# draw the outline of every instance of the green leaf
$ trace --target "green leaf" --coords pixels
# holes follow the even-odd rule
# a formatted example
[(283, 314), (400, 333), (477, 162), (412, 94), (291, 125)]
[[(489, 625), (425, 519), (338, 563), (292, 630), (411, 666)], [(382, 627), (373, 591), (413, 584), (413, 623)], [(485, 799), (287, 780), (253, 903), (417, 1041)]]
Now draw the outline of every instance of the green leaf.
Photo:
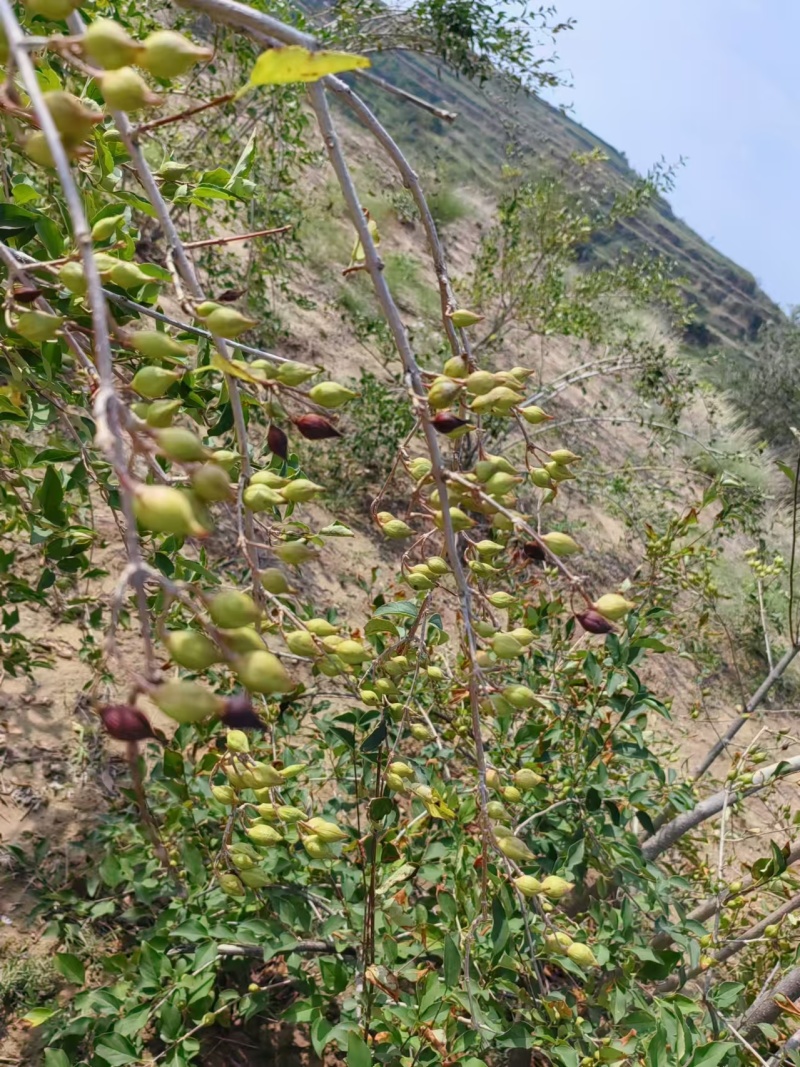
[(348, 1067), (371, 1067), (373, 1061), (370, 1049), (356, 1031), (352, 1031), (348, 1034), (347, 1049), (347, 1063)]
[(32, 211), (3, 201), (0, 205), (0, 238), (4, 239), (26, 233), (31, 234), (34, 230), (35, 223), (41, 216), (39, 212)]
[(70, 1067), (71, 1061), (63, 1050), (51, 1048), (44, 1049), (44, 1067)]
[(689, 1067), (717, 1067), (727, 1056), (731, 1052), (737, 1048), (736, 1043), (729, 1041), (714, 1041), (698, 1047), (689, 1062)]
[(72, 984), (83, 985), (85, 981), (85, 969), (81, 960), (75, 955), (68, 953), (55, 953), (55, 965), (57, 970)]
[(42, 482), (36, 494), (37, 501), (45, 518), (54, 525), (61, 525), (66, 521), (62, 508), (64, 493), (63, 486), (54, 466), (48, 465)]
[(103, 1036), (95, 1047), (95, 1057), (110, 1067), (124, 1067), (128, 1064), (141, 1062), (141, 1058), (130, 1041), (118, 1034), (108, 1034)]
[(395, 615), (406, 616), (412, 618), (416, 618), (419, 608), (418, 604), (414, 601), (397, 601), (385, 604), (376, 609), (374, 613), (375, 617), (379, 617)]
[(34, 1028), (40, 1026), (57, 1013), (57, 1009), (52, 1009), (43, 1007), (39, 1007), (33, 1009), (24, 1015), (21, 1020)]
[(149, 1018), (152, 1007), (148, 1004), (141, 1007), (126, 1011), (126, 1013), (116, 1024), (114, 1028), (114, 1032), (124, 1037), (130, 1037), (136, 1034), (143, 1029)]
[(372, 752), (378, 750), (386, 739), (388, 733), (386, 723), (382, 720), (379, 724), (363, 741), (361, 745), (361, 751), (366, 752)]
[(461, 970), (461, 953), (456, 943), (452, 937), (448, 935), (445, 939), (444, 944), (444, 976), (445, 986), (449, 989), (455, 987), (459, 981)]

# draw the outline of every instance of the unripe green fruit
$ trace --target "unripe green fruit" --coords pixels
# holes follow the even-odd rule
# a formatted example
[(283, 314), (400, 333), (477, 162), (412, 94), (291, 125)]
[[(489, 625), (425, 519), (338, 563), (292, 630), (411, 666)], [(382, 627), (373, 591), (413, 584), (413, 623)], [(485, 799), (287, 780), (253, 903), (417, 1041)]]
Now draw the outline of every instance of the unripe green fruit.
[(321, 639), (323, 647), (329, 652), (335, 653), (338, 647), (344, 639), (338, 634), (333, 635), (327, 635)]
[(313, 618), (305, 621), (305, 625), (308, 630), (316, 636), (321, 638), (333, 636), (338, 633), (338, 628), (326, 619), (322, 618)]
[(569, 882), (562, 878), (551, 875), (542, 880), (542, 893), (552, 900), (559, 900), (570, 892), (574, 888), (574, 884)]
[(228, 476), (223, 468), (213, 462), (209, 462), (204, 464), (192, 474), (192, 487), (197, 497), (201, 500), (208, 502), (216, 502), (230, 499), (232, 495), (232, 487)]
[(51, 169), (55, 169), (55, 163), (49, 145), (45, 136), (41, 131), (35, 131), (26, 136), (23, 147), (26, 156), (39, 166), (45, 167)]
[(426, 668), (426, 675), (433, 680), (443, 680), (445, 676), (443, 670), (437, 666), (433, 665)]
[(292, 806), (282, 805), (277, 807), (277, 815), (280, 820), (288, 824), (292, 825), (305, 820), (306, 814), (303, 810)]
[(735, 894), (739, 893), (743, 889), (743, 884), (741, 880), (737, 880), (730, 883), (728, 887), (730, 893)]
[(526, 686), (519, 684), (513, 684), (506, 687), (502, 690), (502, 695), (505, 700), (515, 708), (519, 710), (526, 710), (534, 706), (537, 702), (536, 696), (532, 690)]
[(467, 373), (467, 366), (462, 356), (450, 356), (443, 366), (442, 373), (449, 377), (460, 378), (464, 377)]
[(258, 868), (244, 870), (240, 874), (240, 879), (247, 888), (259, 889), (271, 883), (271, 876), (264, 871)]
[(343, 663), (334, 656), (325, 656), (316, 662), (315, 667), (319, 672), (326, 677), (336, 677), (344, 672), (345, 668)]
[(138, 289), (147, 284), (159, 284), (158, 280), (142, 271), (134, 262), (119, 260), (110, 272), (110, 280), (116, 285), (126, 290)]
[[(475, 525), (474, 521), (467, 516), (460, 508), (454, 507), (450, 507), (449, 512), (452, 528), (456, 532), (471, 528)], [(443, 514), (441, 510), (436, 510), (434, 513), (434, 523), (438, 529), (443, 529), (444, 524), (443, 519)]]
[(473, 396), (484, 395), (488, 393), (498, 384), (495, 374), (485, 370), (476, 370), (468, 375), (465, 384), (468, 393)]
[(404, 579), (409, 586), (416, 591), (426, 591), (435, 587), (435, 582), (431, 579), (422, 574), (411, 573), (404, 576)]
[(764, 937), (771, 939), (777, 937), (779, 932), (779, 924), (769, 924), (764, 929)]
[(399, 677), (408, 672), (410, 668), (409, 662), (406, 656), (399, 655), (392, 657), (383, 663), (383, 669), (391, 678)]
[(194, 671), (202, 671), (221, 660), (220, 651), (211, 639), (195, 630), (171, 631), (165, 634), (164, 643), (168, 650), (172, 659), (181, 666)]
[(247, 736), (244, 731), (233, 729), (235, 730), (228, 730), (226, 736), (226, 747), (228, 751), (240, 753), (249, 753), (249, 742)]
[(93, 225), (91, 235), (93, 241), (105, 241), (113, 236), (124, 219), (123, 213), (111, 216), (107, 216), (99, 220)]
[(169, 486), (159, 485), (148, 485), (141, 483), (136, 488), (134, 498), (134, 511), (138, 521), (144, 529), (157, 533), (176, 534), (182, 536), (205, 536), (207, 531), (198, 520), (188, 495), (180, 490)]
[(338, 408), (349, 400), (356, 398), (359, 394), (336, 382), (329, 381), (316, 384), (309, 392), (309, 398), (316, 404), (325, 408), (332, 409)]
[(406, 783), (402, 777), (391, 772), (387, 771), (384, 779), (386, 786), (394, 792), (405, 793), (407, 789)]
[(534, 857), (534, 855), (522, 839), (512, 835), (498, 839), (498, 846), (501, 852), (509, 858), (518, 863), (530, 862)]
[(180, 373), (173, 372), (160, 367), (152, 366), (145, 366), (138, 369), (131, 382), (131, 388), (140, 395), (148, 399), (156, 399), (163, 396), (172, 385), (181, 377)]
[(563, 954), (569, 950), (574, 943), (571, 937), (564, 932), (559, 931), (552, 933), (546, 933), (543, 939), (545, 947), (548, 951), (558, 954)]
[(64, 321), (63, 316), (51, 314), (36, 310), (32, 310), (21, 313), (14, 327), (15, 331), (27, 340), (33, 343), (40, 343), (52, 340), (57, 336), (58, 330)]
[(421, 742), (425, 742), (433, 739), (433, 734), (426, 725), (419, 723), (415, 723), (410, 726), (410, 733), (414, 739)]
[(390, 703), (387, 707), (388, 713), (393, 722), (400, 723), (405, 716), (405, 709), (403, 703)]
[(224, 590), (215, 594), (208, 603), (208, 613), (215, 624), (221, 628), (230, 629), (243, 627), (256, 622), (260, 617), (260, 610), (250, 595), (244, 592), (233, 590)]
[(257, 325), (257, 321), (249, 318), (234, 308), (223, 306), (217, 306), (205, 318), (205, 325), (213, 335), (228, 339), (233, 339)]
[(518, 601), (516, 597), (505, 591), (500, 590), (489, 595), (487, 599), (495, 607), (501, 609), (509, 608), (515, 605)]
[(485, 777), (487, 787), (493, 789), (499, 789), (501, 784), (501, 779), (497, 770), (493, 768), (488, 768)]
[(210, 789), (212, 796), (219, 802), (228, 806), (233, 806), (236, 802), (236, 794), (234, 789), (229, 785), (212, 785)]
[(336, 648), (336, 655), (344, 662), (348, 664), (357, 665), (366, 661), (372, 657), (372, 652), (359, 642), (351, 639), (346, 639), (338, 644)]
[(317, 557), (317, 552), (310, 546), (299, 540), (287, 541), (275, 547), (274, 554), (283, 562), (290, 565), (298, 566)]
[(442, 410), (450, 406), (462, 389), (462, 385), (449, 376), (441, 376), (436, 378), (429, 388), (427, 397), (429, 405), (435, 410)]
[(249, 485), (264, 485), (272, 489), (279, 489), (287, 484), (288, 479), (271, 470), (266, 470), (257, 472), (251, 476)]
[(504, 551), (504, 547), (493, 540), (485, 539), (476, 543), (473, 547), (479, 556), (490, 559)]
[(520, 644), (526, 647), (531, 644), (535, 636), (531, 630), (525, 627), (518, 627), (510, 632)]
[(111, 109), (129, 112), (135, 112), (147, 107), (152, 107), (161, 103), (161, 97), (154, 93), (140, 75), (131, 66), (123, 66), (116, 69), (106, 70), (97, 80), (107, 106)]
[(522, 480), (519, 476), (508, 474), (504, 472), (495, 472), (488, 480), (485, 484), (485, 492), (495, 498), (499, 498), (510, 492), (515, 486), (519, 484)]
[[(225, 894), (233, 896), (244, 896), (245, 890), (239, 878), (232, 873), (228, 872), (219, 876), (219, 884), (220, 888)], [(215, 1020), (215, 1016), (211, 1013), (207, 1013), (203, 1018), (203, 1025), (212, 1025)]]
[(502, 415), (508, 414), (512, 409), (522, 401), (522, 394), (506, 386), (497, 386), (484, 395), (475, 397), (470, 405), (470, 409), (478, 414), (492, 413)]
[(256, 860), (250, 855), (241, 851), (237, 851), (241, 846), (237, 844), (230, 853), (230, 862), (239, 870), (244, 871), (251, 870), (256, 864)]
[(312, 834), (316, 836), (324, 843), (330, 843), (347, 840), (350, 835), (336, 824), (318, 817), (305, 820), (305, 825), (311, 830)]
[(509, 821), (510, 815), (502, 803), (498, 801), (489, 801), (487, 805), (487, 813), (490, 818), (503, 822)]
[(301, 503), (306, 502), (312, 499), (325, 489), (324, 487), (304, 478), (296, 478), (286, 484), (281, 491), (283, 497), (287, 500), (294, 503)]
[(523, 646), (509, 633), (498, 632), (491, 640), (491, 647), (495, 654), (498, 658), (505, 659), (514, 658), (521, 655), (523, 651)]
[(262, 484), (249, 485), (245, 490), (242, 497), (244, 506), (255, 513), (266, 511), (287, 504), (283, 493)]
[(157, 330), (141, 330), (132, 334), (130, 338), (131, 348), (148, 358), (168, 360), (173, 359), (180, 359), (190, 355), (191, 349), (186, 345), (175, 340), (165, 333)]
[(85, 273), (83, 266), (80, 262), (71, 260), (63, 264), (57, 271), (57, 276), (60, 283), (70, 292), (78, 296), (82, 296), (86, 293), (88, 286)]
[(278, 596), (291, 592), (289, 585), (283, 572), (276, 568), (268, 568), (261, 573), (260, 580), (262, 586), (266, 591)]
[(221, 713), (224, 708), (224, 700), (215, 693), (198, 683), (181, 679), (174, 679), (165, 682), (154, 689), (150, 695), (152, 700), (161, 711), (179, 723), (195, 723)]
[(272, 847), (282, 842), (283, 838), (281, 834), (272, 827), (261, 823), (257, 823), (247, 829), (246, 833), (255, 844), (264, 847)]
[(475, 623), (476, 632), (482, 637), (486, 639), (493, 637), (497, 632), (496, 628), (491, 623), (480, 620)]
[(547, 415), (542, 409), (534, 405), (530, 405), (519, 409), (519, 413), (530, 425), (537, 425), (542, 422), (550, 420), (552, 416)]
[[(81, 100), (71, 93), (60, 90), (51, 90), (43, 94), (43, 99), (66, 146), (74, 146), (91, 136), (94, 125), (103, 121), (103, 116), (99, 111), (87, 108)], [(115, 217), (118, 222), (121, 215)], [(103, 222), (111, 222), (110, 219)]]
[(288, 360), (276, 369), (272, 368), (275, 379), (281, 384), (294, 387), (302, 384), (319, 373), (320, 368), (298, 361)]
[(187, 428), (181, 427), (166, 427), (158, 430), (155, 436), (160, 451), (169, 459), (178, 462), (198, 462), (203, 460), (210, 454), (196, 434)]
[(328, 844), (323, 841), (316, 835), (311, 834), (303, 837), (302, 840), (303, 846), (310, 857), (319, 860), (332, 859), (336, 857), (335, 853)]
[(514, 774), (514, 782), (519, 789), (526, 791), (534, 788), (543, 783), (545, 779), (530, 768), (521, 768)]
[(560, 449), (550, 452), (549, 454), (552, 461), (560, 465), (567, 465), (571, 463), (578, 462), (581, 458), (568, 449)]
[(250, 983), (248, 986), (248, 993), (255, 994), (261, 991), (261, 987), (256, 983)]
[(223, 449), (212, 452), (211, 460), (221, 466), (233, 477), (233, 471), (237, 468), (241, 458), (239, 454), (230, 450)]
[(429, 475), (432, 469), (432, 464), (430, 460), (422, 457), (418, 457), (410, 461), (409, 466), (409, 471), (412, 477), (416, 481), (420, 481)]
[(429, 572), (437, 576), (442, 576), (450, 573), (450, 569), (445, 559), (438, 556), (432, 556), (425, 559), (425, 565)]
[(397, 775), (402, 778), (414, 779), (415, 773), (411, 766), (401, 761), (394, 761), (388, 765), (387, 770), (392, 773)]
[(514, 786), (509, 785), (501, 789), (500, 792), (504, 799), (510, 803), (518, 803), (522, 798), (522, 794), (519, 789)]
[(88, 25), (80, 43), (85, 55), (107, 70), (118, 69), (138, 61), (143, 51), (143, 46), (131, 38), (120, 25), (110, 19), (100, 18)]
[(293, 764), (284, 767), (280, 769), (279, 774), (284, 781), (291, 780), (299, 776), (305, 769), (309, 765), (304, 762), (303, 763)]
[(296, 630), (288, 633), (284, 635), (284, 639), (289, 649), (293, 654), (304, 657), (315, 658), (321, 653), (313, 634), (306, 630)]
[(567, 534), (556, 531), (543, 535), (541, 539), (549, 550), (555, 555), (561, 557), (565, 557), (578, 553), (582, 551), (581, 547)]
[(631, 611), (635, 606), (633, 602), (629, 601), (624, 597), (618, 594), (604, 594), (591, 606), (602, 615), (608, 619), (615, 621), (621, 619)]
[(519, 891), (526, 897), (533, 897), (540, 893), (541, 889), (541, 882), (537, 879), (531, 876), (523, 875), (514, 879), (514, 882)]
[(568, 467), (559, 464), (554, 461), (545, 463), (544, 468), (553, 482), (560, 482), (573, 479), (576, 477)]
[(236, 653), (241, 654), (251, 651), (259, 651), (264, 649), (264, 641), (253, 626), (245, 626), (231, 629), (221, 629), (221, 634), (227, 648)]
[(256, 761), (245, 768), (242, 775), (248, 788), (255, 789), (263, 789), (276, 788), (283, 784), (284, 779), (279, 771), (270, 764), (260, 761)]
[(81, 5), (70, 0), (25, 0), (25, 6), (30, 12), (41, 15), (50, 20), (64, 20)]
[(234, 669), (242, 685), (251, 692), (266, 694), (287, 693), (294, 689), (295, 685), (278, 658), (272, 653), (266, 650), (258, 650), (246, 653), (238, 658), (234, 665)]
[(477, 324), (483, 320), (483, 316), (470, 310), (460, 308), (449, 312), (449, 317), (454, 326), (458, 328), (465, 328)]
[(179, 399), (158, 399), (147, 405), (144, 405), (145, 409), (143, 417), (149, 426), (160, 429), (171, 425), (174, 416), (180, 409), (183, 402)]
[(377, 516), (381, 531), (387, 538), (399, 540), (413, 536), (415, 531), (405, 521), (398, 519), (387, 512), (380, 512)]
[(186, 73), (195, 64), (212, 56), (213, 52), (195, 45), (181, 34), (171, 30), (159, 30), (149, 35), (143, 43), (143, 52), (137, 62), (156, 77), (166, 81)]

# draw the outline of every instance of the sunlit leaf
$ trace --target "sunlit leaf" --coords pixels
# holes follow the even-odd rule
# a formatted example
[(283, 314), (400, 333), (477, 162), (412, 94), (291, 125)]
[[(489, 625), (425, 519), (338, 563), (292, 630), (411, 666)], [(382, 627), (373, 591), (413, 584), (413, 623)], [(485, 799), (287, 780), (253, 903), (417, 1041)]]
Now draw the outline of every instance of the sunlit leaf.
[(284, 48), (270, 49), (259, 56), (251, 73), (249, 81), (249, 85), (274, 85), (301, 82), (314, 82), (327, 75), (353, 70), (366, 68), (371, 65), (369, 59), (363, 56), (344, 52), (324, 50), (313, 52), (300, 46), (289, 46)]

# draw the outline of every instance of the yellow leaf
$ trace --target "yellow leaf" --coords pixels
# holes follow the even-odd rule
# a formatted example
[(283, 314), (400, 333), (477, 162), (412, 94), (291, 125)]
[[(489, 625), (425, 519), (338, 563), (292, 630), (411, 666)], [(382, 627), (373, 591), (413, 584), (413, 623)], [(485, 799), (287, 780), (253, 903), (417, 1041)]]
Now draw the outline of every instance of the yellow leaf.
[(287, 46), (287, 47), (265, 51), (259, 56), (251, 73), (249, 81), (251, 85), (272, 85), (299, 82), (314, 82), (327, 75), (368, 67), (371, 65), (368, 58), (360, 55), (335, 51), (318, 51), (312, 52), (300, 46)]
[(216, 370), (254, 385), (259, 384), (259, 380), (244, 369), (239, 361), (233, 362), (222, 357), (218, 351), (213, 351), (211, 355), (210, 365)]
[[(351, 264), (362, 263), (365, 259), (365, 252), (361, 240), (357, 236), (351, 257)], [(377, 225), (374, 219), (370, 218), (366, 212), (368, 221), (368, 230), (373, 241), (376, 246), (380, 244), (380, 237)]]

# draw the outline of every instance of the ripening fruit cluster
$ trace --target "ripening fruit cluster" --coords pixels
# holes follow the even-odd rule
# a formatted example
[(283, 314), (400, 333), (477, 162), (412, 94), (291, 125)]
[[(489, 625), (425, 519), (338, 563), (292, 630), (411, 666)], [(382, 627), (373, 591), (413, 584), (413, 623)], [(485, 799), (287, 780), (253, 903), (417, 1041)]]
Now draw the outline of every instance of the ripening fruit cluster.
[(267, 851), (279, 847), (302, 847), (309, 862), (336, 859), (336, 846), (350, 839), (350, 833), (336, 823), (320, 816), (310, 816), (304, 809), (283, 802), (280, 793), (291, 780), (303, 773), (306, 764), (295, 764), (279, 768), (270, 763), (257, 759), (251, 752), (247, 735), (242, 730), (229, 730), (226, 739), (227, 751), (211, 773), (211, 779), (224, 777), (225, 782), (211, 782), (210, 791), (215, 800), (234, 811), (237, 818), (236, 825), (247, 839), (234, 838), (223, 850), (226, 869), (218, 872), (218, 885), (228, 895), (243, 896), (247, 888), (259, 889), (273, 881), (269, 871), (260, 865)]

